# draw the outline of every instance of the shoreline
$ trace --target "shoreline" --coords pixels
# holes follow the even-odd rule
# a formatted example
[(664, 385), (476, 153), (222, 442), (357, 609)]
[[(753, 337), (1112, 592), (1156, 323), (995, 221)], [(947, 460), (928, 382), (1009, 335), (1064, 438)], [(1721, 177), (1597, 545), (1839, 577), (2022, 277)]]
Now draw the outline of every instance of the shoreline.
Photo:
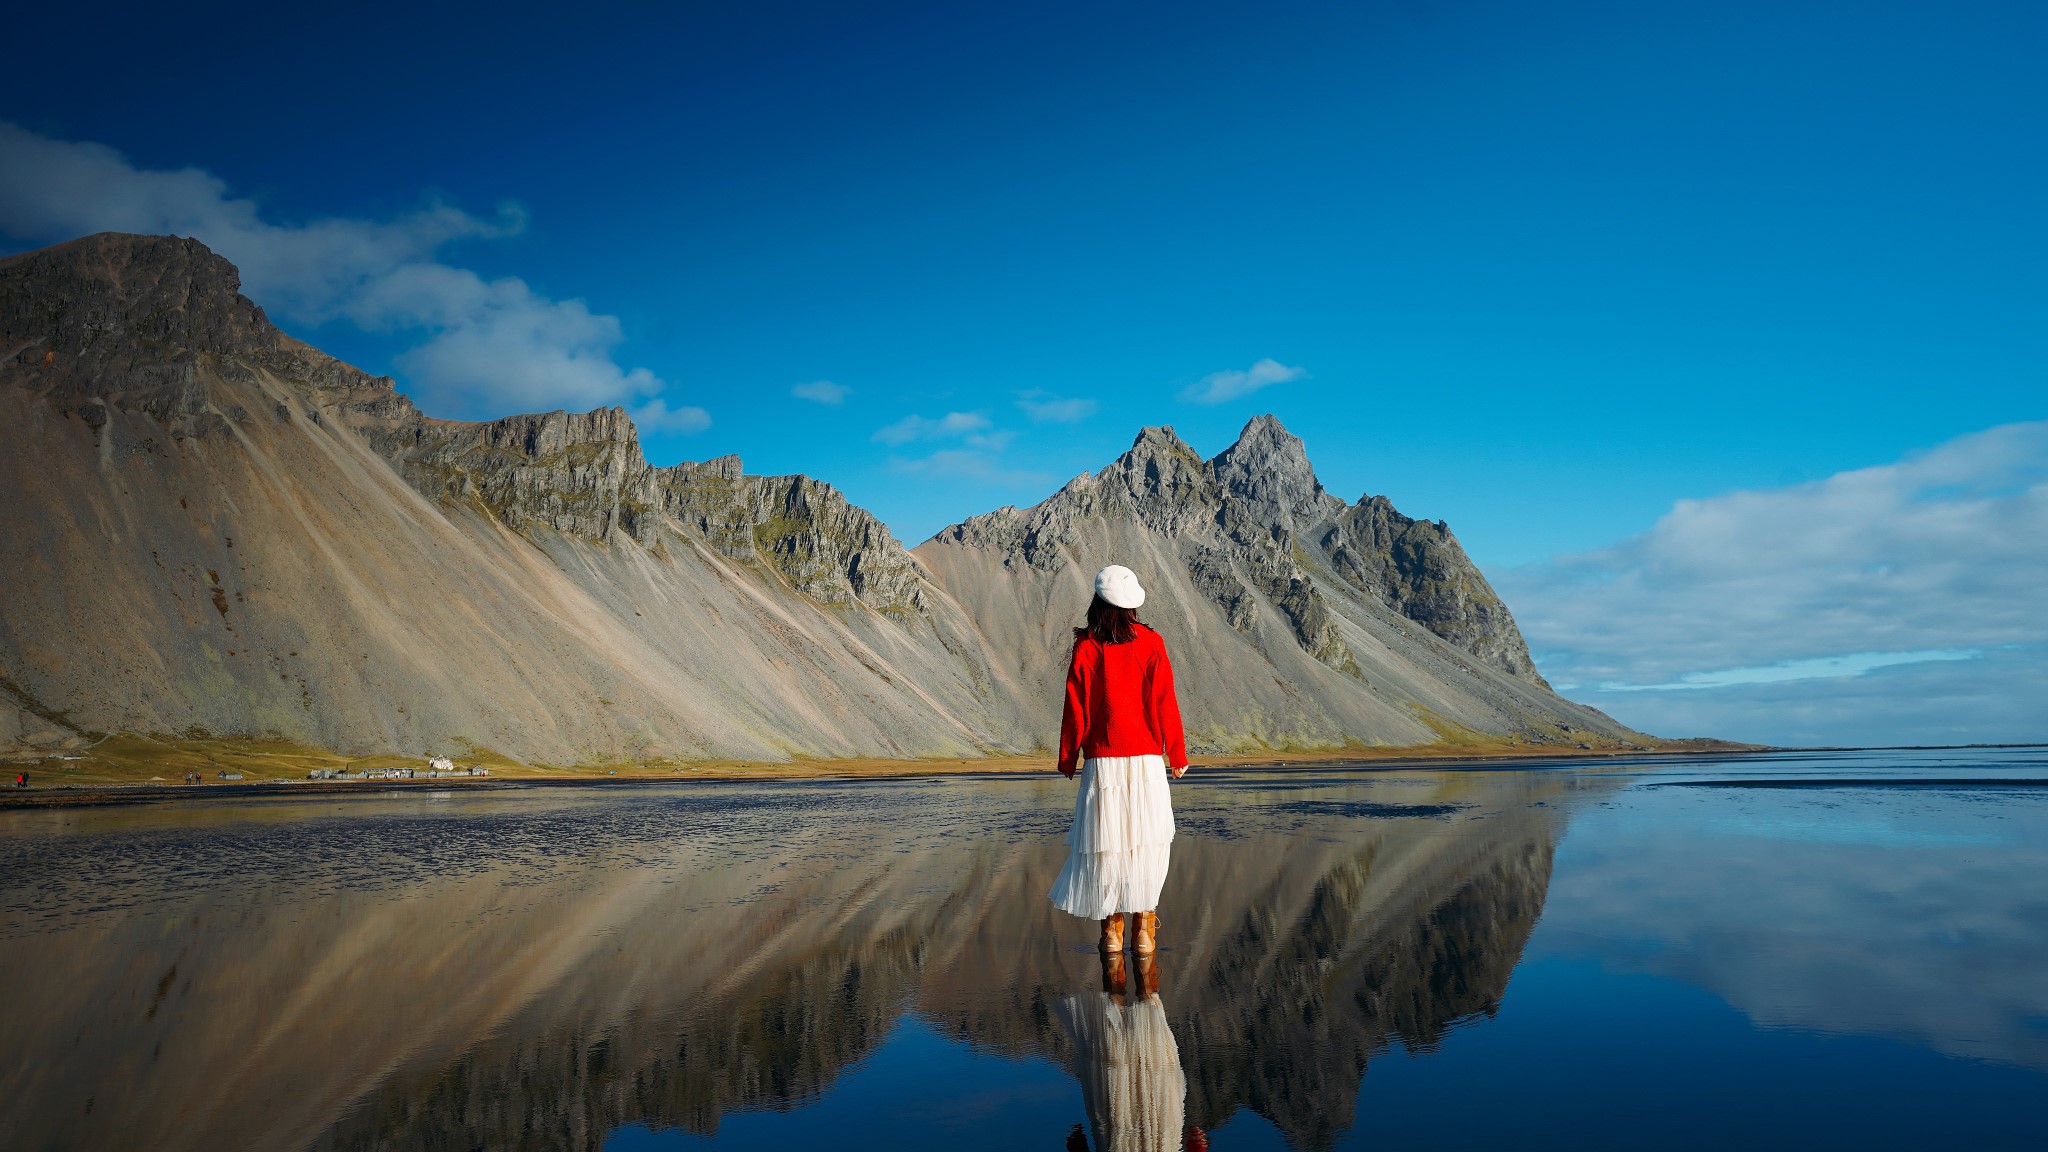
[[(133, 805), (193, 800), (214, 801), (388, 797), (395, 793), (471, 791), (510, 792), (548, 788), (621, 788), (690, 782), (761, 783), (780, 781), (846, 781), (963, 776), (1054, 776), (1053, 757), (1038, 755), (904, 759), (858, 758), (783, 761), (673, 761), (619, 766), (535, 767), (490, 756), (491, 775), (313, 781), (296, 774), (227, 781), (209, 777), (194, 785), (161, 778), (97, 779), (36, 783), (46, 762), (9, 764), (10, 771), (30, 771), (31, 788), (0, 787), (0, 811)], [(1191, 771), (1362, 771), (1425, 768), (1503, 770), (1609, 762), (1676, 763), (1699, 758), (1842, 752), (1921, 751), (2048, 747), (2039, 743), (1791, 748), (1701, 739), (1663, 742), (1652, 748), (1458, 744), (1280, 751), (1192, 756)], [(298, 748), (287, 754), (244, 750), (230, 763), (208, 756), (209, 765), (247, 769), (265, 760), (319, 758), (322, 767), (343, 764), (365, 767), (415, 766), (416, 758), (389, 756), (353, 759)], [(179, 749), (170, 760), (189, 758), (191, 749)]]
[[(1040, 755), (919, 759), (860, 758), (774, 762), (722, 761), (560, 769), (492, 765), (491, 776), (349, 780), (313, 780), (289, 777), (187, 784), (168, 780), (99, 780), (38, 784), (26, 789), (0, 788), (0, 811), (144, 804), (194, 800), (209, 801), (360, 798), (405, 793), (469, 791), (510, 792), (548, 788), (628, 788), (659, 784), (839, 781), (960, 776), (1055, 776), (1053, 757)], [(1476, 747), (1453, 745), (1267, 752), (1192, 756), (1190, 772), (1284, 770), (1390, 770), (1467, 765), (1479, 770), (1622, 761), (1675, 762), (1702, 757), (1745, 756), (1796, 750), (1710, 741), (1669, 742), (1655, 748), (1583, 748), (1549, 745)]]

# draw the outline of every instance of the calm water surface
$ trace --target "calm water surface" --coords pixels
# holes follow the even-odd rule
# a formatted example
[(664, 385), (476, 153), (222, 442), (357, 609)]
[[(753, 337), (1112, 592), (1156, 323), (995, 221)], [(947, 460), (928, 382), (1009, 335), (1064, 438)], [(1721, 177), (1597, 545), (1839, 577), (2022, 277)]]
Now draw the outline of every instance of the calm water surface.
[(1060, 864), (1073, 786), (1058, 778), (686, 785), (0, 813), (0, 1140), (9, 1148), (1167, 1149), (1496, 1148), (2044, 1148), (2048, 1130), (2048, 750), (1780, 755), (1671, 765), (1562, 763), (1532, 768), (1193, 774), (1174, 788), (1179, 821), (1158, 962), (1107, 967), (1093, 951), (1094, 928), (1054, 912), (1043, 896)]

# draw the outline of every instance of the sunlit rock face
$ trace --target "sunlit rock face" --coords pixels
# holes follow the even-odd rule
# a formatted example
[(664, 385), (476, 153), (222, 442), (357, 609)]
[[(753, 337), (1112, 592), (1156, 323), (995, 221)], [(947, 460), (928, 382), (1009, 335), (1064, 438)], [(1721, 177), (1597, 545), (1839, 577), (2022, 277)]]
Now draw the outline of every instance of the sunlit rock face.
[(660, 469), (646, 465), (632, 420), (617, 406), (580, 414), (556, 412), (482, 422), (432, 421), (406, 409), (378, 406), (375, 417), (357, 422), (377, 452), (392, 460), (411, 486), (446, 506), (475, 508), (517, 532), (545, 529), (603, 544), (619, 533), (647, 547), (659, 544), (661, 528), (681, 526), (728, 559), (771, 569), (804, 597), (828, 604), (859, 602), (880, 611), (926, 615), (926, 599), (915, 563), (878, 519), (850, 503), (832, 486), (805, 476), (746, 476), (737, 455)]
[(740, 457), (727, 455), (702, 463), (686, 463), (654, 472), (661, 509), (700, 534), (724, 555), (738, 559), (756, 559), (776, 569), (798, 592), (821, 602), (841, 604), (856, 600), (884, 612), (928, 614), (927, 583), (915, 562), (877, 518), (851, 503), (832, 485), (804, 476), (753, 477), (742, 473)]
[(1093, 571), (1111, 561), (1131, 566), (1150, 591), (1142, 616), (1164, 633), (1178, 665), (1192, 743), (1207, 750), (1429, 742), (1449, 730), (1538, 743), (1627, 742), (1638, 737), (1602, 714), (1557, 698), (1537, 672), (1511, 615), (1445, 525), (1403, 517), (1384, 497), (1367, 496), (1354, 506), (1324, 491), (1300, 442), (1270, 416), (1259, 416), (1222, 453), (1206, 461), (1169, 428), (1146, 428), (1124, 455), (1101, 471), (1078, 477), (1035, 508), (1003, 508), (946, 529), (915, 551), (998, 651), (1014, 655), (1006, 670), (1024, 701), (1056, 700), (1063, 631), (1086, 610)]

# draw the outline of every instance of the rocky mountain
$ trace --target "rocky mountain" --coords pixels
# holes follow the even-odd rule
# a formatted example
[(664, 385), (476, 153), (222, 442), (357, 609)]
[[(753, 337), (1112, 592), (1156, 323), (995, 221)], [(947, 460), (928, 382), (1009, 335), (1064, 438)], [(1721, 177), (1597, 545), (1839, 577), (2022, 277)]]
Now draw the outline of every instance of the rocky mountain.
[(1270, 416), (1260, 416), (1225, 451), (1206, 461), (1169, 428), (1145, 428), (1125, 455), (1098, 473), (1078, 477), (1033, 509), (1006, 508), (954, 525), (915, 551), (968, 613), (995, 652), (1012, 654), (999, 668), (1026, 707), (1043, 700), (1038, 722), (1050, 723), (1066, 655), (1065, 629), (1084, 612), (1096, 568), (1111, 561), (1131, 566), (1151, 593), (1141, 617), (1160, 629), (1174, 655), (1192, 744), (1213, 749), (1242, 747), (1247, 739), (1275, 747), (1315, 747), (1349, 743), (1417, 743), (1466, 734), (1541, 742), (1636, 739), (1605, 715), (1558, 698), (1538, 674), (1512, 616), (1445, 525), (1404, 517), (1381, 495), (1348, 504), (1324, 490), (1298, 440)]
[(880, 523), (825, 484), (802, 477), (748, 477), (735, 457), (666, 469), (646, 465), (631, 421), (617, 408), (466, 423), (427, 419), (391, 386), (287, 337), (239, 292), (235, 269), (192, 240), (102, 235), (0, 261), (0, 469), (9, 498), (0, 509), (0, 564), (8, 589), (0, 624), (0, 744), (77, 745), (103, 732), (271, 734), (339, 750), (424, 752), (485, 746), (526, 761), (568, 763), (631, 759), (961, 755), (1028, 750), (1038, 737), (991, 681), (973, 628)]
[(1610, 720), (1554, 696), (1536, 673), (1511, 617), (1443, 524), (1407, 519), (1380, 497), (1349, 505), (1322, 490), (1297, 439), (1263, 416), (1230, 449), (1205, 462), (1167, 429), (1147, 429), (1123, 458), (1028, 510), (1004, 509), (951, 528), (913, 553), (830, 485), (802, 476), (747, 476), (736, 457), (651, 467), (623, 410), (523, 415), (479, 423), (430, 419), (392, 386), (281, 333), (240, 290), (235, 268), (193, 240), (103, 234), (0, 261), (0, 577), (0, 749), (79, 747), (108, 732), (274, 736), (347, 752), (493, 750), (529, 762), (989, 754), (1044, 749), (1052, 731), (1067, 628), (1086, 604), (1086, 576), (1111, 557), (1138, 569), (1181, 669), (1195, 743), (1204, 750), (1421, 743), (1469, 734), (1557, 743), (1635, 738)]

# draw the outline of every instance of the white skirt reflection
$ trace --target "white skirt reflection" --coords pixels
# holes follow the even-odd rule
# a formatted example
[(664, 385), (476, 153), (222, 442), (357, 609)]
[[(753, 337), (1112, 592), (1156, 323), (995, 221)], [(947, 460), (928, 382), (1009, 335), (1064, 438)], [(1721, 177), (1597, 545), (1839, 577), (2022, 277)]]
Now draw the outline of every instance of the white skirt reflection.
[(1169, 865), (1171, 842), (1175, 834), (1166, 763), (1161, 755), (1090, 758), (1082, 765), (1066, 863), (1048, 895), (1061, 910), (1085, 919), (1102, 919), (1121, 913), (1156, 910)]
[(1160, 998), (1156, 994), (1135, 1005), (1121, 1005), (1101, 992), (1070, 995), (1054, 1008), (1073, 1039), (1076, 1055), (1075, 1074), (1081, 1085), (1096, 1152), (1179, 1152), (1182, 1146), (1186, 1085), (1175, 1042)]

